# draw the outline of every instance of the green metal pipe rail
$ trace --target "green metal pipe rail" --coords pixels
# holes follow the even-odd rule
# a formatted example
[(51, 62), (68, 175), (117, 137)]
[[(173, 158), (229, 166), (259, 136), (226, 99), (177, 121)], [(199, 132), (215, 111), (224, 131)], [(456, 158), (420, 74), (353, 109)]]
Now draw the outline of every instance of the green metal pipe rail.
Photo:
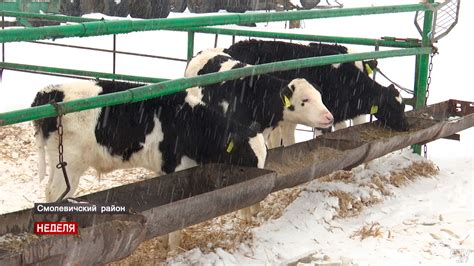
[(101, 72), (86, 71), (80, 70), (61, 68), (41, 66), (22, 64), (4, 62), (0, 62), (0, 68), (13, 70), (28, 71), (47, 73), (57, 73), (69, 75), (73, 75), (85, 77), (91, 77), (108, 79), (128, 81), (136, 82), (149, 83), (156, 83), (161, 82), (169, 80), (167, 79), (155, 78), (129, 75), (113, 74)]
[(28, 12), (6, 11), (0, 11), (0, 16), (11, 17), (21, 18), (28, 19), (38, 19), (54, 21), (59, 22), (77, 22), (75, 23), (89, 22), (102, 21), (99, 19), (88, 18), (69, 16), (53, 14), (34, 13)]
[(145, 86), (121, 92), (93, 97), (58, 103), (56, 108), (51, 104), (4, 113), (0, 113), (0, 126), (44, 118), (74, 112), (101, 107), (141, 101), (178, 92), (190, 87), (208, 85), (245, 76), (256, 75), (277, 71), (281, 71), (293, 69), (356, 61), (364, 60), (374, 58), (382, 58), (428, 54), (431, 52), (431, 48), (408, 48), (386, 51), (381, 51), (351, 54), (344, 54), (285, 61), (236, 69), (189, 78), (182, 78)]
[(211, 16), (205, 16), (182, 18), (154, 19), (146, 20), (127, 20), (87, 22), (74, 25), (51, 26), (39, 28), (15, 29), (3, 30), (0, 39), (0, 43), (26, 41), (45, 39), (53, 39), (69, 37), (82, 37), (93, 36), (128, 33), (138, 31), (165, 30), (172, 30), (195, 27), (210, 26), (229, 24), (236, 24), (292, 20), (305, 19), (313, 19), (362, 15), (366, 15), (423, 11), (428, 11), (429, 7), (423, 4), (412, 4), (410, 5), (387, 6), (364, 8), (352, 8), (320, 10), (291, 11), (285, 12), (241, 14), (235, 14)]
[[(366, 45), (375, 46), (405, 48), (416, 47), (420, 46), (419, 40), (411, 39), (404, 41), (390, 40), (387, 36), (387, 39), (374, 39), (368, 38), (346, 37), (315, 35), (292, 33), (287, 33), (268, 31), (261, 31), (249, 30), (233, 29), (210, 27), (191, 27), (193, 28), (181, 29), (174, 29), (178, 31), (190, 31), (200, 33), (219, 34), (223, 35), (242, 36), (266, 38), (273, 38), (293, 40), (307, 41), (328, 42), (344, 44)], [(0, 13), (0, 14), (11, 17), (24, 18), (32, 18), (63, 22), (75, 22), (79, 23), (86, 22), (91, 22), (104, 21), (99, 19), (54, 15), (31, 13), (4, 11)]]
[(364, 45), (400, 48), (421, 47), (421, 45), (417, 39), (407, 39), (406, 41), (390, 40), (392, 38), (382, 39), (361, 38), (353, 37), (343, 37), (333, 36), (315, 35), (292, 33), (287, 33), (267, 31), (260, 31), (222, 28), (210, 27), (200, 27), (196, 28), (184, 29), (183, 31), (191, 30), (198, 33), (204, 33), (237, 36), (243, 36), (265, 38), (271, 38), (306, 41), (325, 42), (344, 44)]

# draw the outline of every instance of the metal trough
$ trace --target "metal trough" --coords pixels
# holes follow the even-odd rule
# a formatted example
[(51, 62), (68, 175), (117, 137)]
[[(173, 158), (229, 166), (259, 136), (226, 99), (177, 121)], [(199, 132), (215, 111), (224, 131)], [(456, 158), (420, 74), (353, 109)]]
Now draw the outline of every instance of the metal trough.
[(0, 265), (29, 264), (90, 264), (105, 263), (123, 258), (131, 253), (144, 240), (171, 232), (256, 203), (264, 199), (269, 193), (304, 183), (337, 170), (348, 169), (396, 150), (412, 145), (450, 136), (474, 125), (474, 103), (451, 100), (406, 113), (413, 128), (408, 132), (396, 132), (378, 127), (376, 122), (356, 126), (321, 136), (313, 140), (269, 151), (266, 167), (271, 170), (219, 165), (208, 165), (84, 196), (77, 200), (100, 203), (113, 203), (128, 206), (139, 214), (119, 215), (79, 215), (72, 217), (53, 215), (33, 215), (31, 209), (0, 216), (0, 236), (8, 234), (32, 233), (33, 221), (57, 221), (63, 219), (70, 221), (78, 221), (81, 227), (79, 236), (57, 236), (43, 237), (17, 250), (0, 250)]
[(25, 210), (0, 216), (0, 237), (5, 234), (22, 235), (24, 239), (32, 235), (34, 221), (77, 221), (81, 227), (79, 236), (54, 236), (42, 237), (24, 245), (23, 249), (9, 249), (0, 247), (0, 265), (20, 265), (37, 263), (47, 265), (88, 265), (105, 263), (121, 259), (131, 254), (139, 244), (147, 239), (161, 235), (234, 211), (261, 201), (271, 192), (276, 174), (268, 170), (260, 169), (211, 164), (143, 181), (80, 197), (75, 200), (93, 203), (121, 204), (140, 214), (118, 215), (34, 215), (32, 209)]
[(315, 139), (290, 146), (271, 150), (267, 158), (266, 168), (278, 172), (273, 192), (310, 181), (315, 178), (320, 177), (341, 169), (350, 169), (358, 165), (411, 145), (429, 142), (440, 138), (449, 137), (458, 132), (474, 126), (474, 103), (455, 100), (451, 100), (428, 106), (419, 110), (406, 112), (411, 128), (409, 132), (398, 132), (379, 127), (376, 122), (351, 127), (320, 136)]

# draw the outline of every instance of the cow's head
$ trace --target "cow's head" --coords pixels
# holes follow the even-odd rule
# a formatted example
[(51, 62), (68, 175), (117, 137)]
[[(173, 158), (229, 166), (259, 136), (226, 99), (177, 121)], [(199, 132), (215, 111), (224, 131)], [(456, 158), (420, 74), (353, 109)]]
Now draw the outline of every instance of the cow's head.
[(382, 88), (380, 96), (372, 103), (371, 111), (383, 125), (391, 128), (398, 131), (406, 131), (409, 129), (409, 125), (405, 115), (405, 105), (399, 92), (394, 86), (395, 85), (391, 85), (385, 88)]
[(322, 128), (327, 128), (332, 126), (334, 119), (330, 112), (323, 103), (322, 100), (320, 91), (318, 90), (305, 79), (293, 79), (287, 86), (283, 88), (280, 94), (283, 106), (284, 106), (283, 117), (284, 120), (313, 127)]

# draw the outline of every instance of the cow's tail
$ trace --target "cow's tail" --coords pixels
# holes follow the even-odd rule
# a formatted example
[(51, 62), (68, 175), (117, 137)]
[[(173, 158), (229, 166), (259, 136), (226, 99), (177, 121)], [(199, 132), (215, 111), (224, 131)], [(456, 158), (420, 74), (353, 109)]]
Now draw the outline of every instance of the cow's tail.
[(45, 140), (43, 135), (40, 129), (36, 132), (36, 142), (38, 154), (38, 169), (39, 173), (38, 173), (40, 181), (40, 182), (44, 180), (46, 173), (46, 164), (45, 145)]
[[(46, 142), (50, 135), (57, 130), (57, 117), (50, 117), (48, 118), (40, 119), (33, 122), (35, 129), (36, 144), (38, 152), (39, 158), (38, 162), (39, 178), (41, 182), (44, 179), (46, 174)], [(60, 86), (56, 85), (51, 85), (42, 90), (38, 92), (31, 106), (33, 107), (53, 103), (57, 103), (63, 101), (64, 97), (64, 92), (60, 90)]]

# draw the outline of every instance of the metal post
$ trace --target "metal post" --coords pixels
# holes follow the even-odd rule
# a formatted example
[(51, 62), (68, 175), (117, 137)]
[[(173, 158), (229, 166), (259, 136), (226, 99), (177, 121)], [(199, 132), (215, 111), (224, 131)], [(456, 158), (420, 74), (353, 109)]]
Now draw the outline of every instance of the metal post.
[(188, 34), (188, 43), (187, 52), (187, 56), (188, 64), (193, 57), (194, 53), (194, 37), (195, 35), (193, 31), (189, 31)]
[(114, 34), (113, 37), (113, 74), (116, 74), (116, 34)]
[[(418, 56), (417, 57), (416, 85), (415, 90), (415, 104), (414, 108), (418, 109), (422, 108), (426, 106), (426, 91), (428, 79), (429, 63), (430, 54), (423, 54)], [(424, 12), (424, 18), (422, 38), (422, 47), (431, 47), (431, 40), (433, 28), (433, 11), (429, 9)], [(421, 145), (413, 145), (413, 151), (418, 154), (421, 154)], [(434, 0), (428, 0), (428, 4), (434, 3)]]
[[(2, 63), (5, 62), (5, 43), (2, 43)], [(3, 71), (5, 69), (1, 68), (0, 69), (0, 82), (2, 81)], [(4, 24), (5, 22), (4, 17), (2, 14), (2, 32), (4, 29)]]
[[(5, 62), (5, 43), (2, 43), (2, 62)], [(2, 31), (4, 30), (4, 26), (5, 22), (4, 16), (2, 16)]]

